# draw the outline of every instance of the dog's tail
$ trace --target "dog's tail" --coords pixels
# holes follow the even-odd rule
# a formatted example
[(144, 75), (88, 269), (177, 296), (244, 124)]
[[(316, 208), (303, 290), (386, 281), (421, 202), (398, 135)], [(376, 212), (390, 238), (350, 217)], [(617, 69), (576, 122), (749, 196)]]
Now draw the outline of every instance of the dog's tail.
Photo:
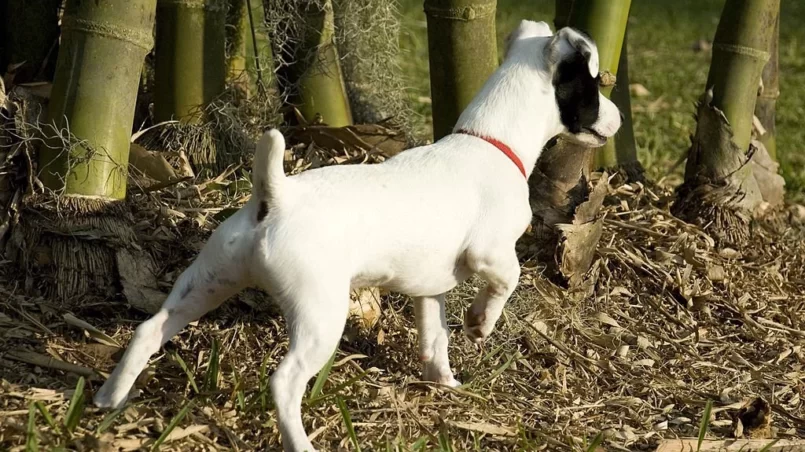
[[(252, 172), (253, 191), (252, 195), (259, 203), (261, 212), (267, 211), (268, 207), (276, 204), (280, 198), (286, 177), (284, 171), (283, 165), (285, 150), (285, 140), (281, 132), (276, 129), (271, 129), (263, 134), (256, 146)], [(258, 221), (263, 219), (258, 217)]]

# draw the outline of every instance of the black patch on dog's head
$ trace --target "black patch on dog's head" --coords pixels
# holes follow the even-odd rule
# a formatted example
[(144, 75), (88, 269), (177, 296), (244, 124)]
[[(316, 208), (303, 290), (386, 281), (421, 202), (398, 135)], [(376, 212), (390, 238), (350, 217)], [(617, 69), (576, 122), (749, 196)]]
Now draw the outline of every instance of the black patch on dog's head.
[(556, 101), (560, 111), (561, 121), (570, 133), (577, 134), (590, 127), (597, 121), (599, 114), (599, 85), (600, 77), (591, 75), (589, 67), (590, 50), (584, 49), (574, 53), (570, 56), (563, 59), (558, 63), (553, 78)]

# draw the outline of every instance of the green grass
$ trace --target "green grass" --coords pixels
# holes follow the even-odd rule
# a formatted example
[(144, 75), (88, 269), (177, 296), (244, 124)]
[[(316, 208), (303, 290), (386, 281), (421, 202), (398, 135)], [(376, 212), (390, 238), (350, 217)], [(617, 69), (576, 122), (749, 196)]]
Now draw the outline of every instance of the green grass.
[[(712, 40), (724, 0), (634, 0), (629, 25), (630, 83), (640, 83), (650, 91), (650, 96), (633, 99), (636, 140), (640, 159), (654, 181), (670, 176), (670, 182), (678, 182), (685, 165), (673, 166), (687, 151), (690, 135), (694, 130), (694, 104), (703, 90), (710, 62), (710, 52), (695, 52), (691, 46), (699, 39)], [(789, 195), (801, 199), (805, 191), (805, 129), (801, 125), (805, 118), (805, 51), (801, 48), (805, 42), (805, 27), (800, 26), (805, 15), (805, 3), (792, 0), (783, 0), (780, 45), (781, 95), (777, 112), (778, 149)], [(419, 131), (429, 137), (431, 105), (420, 100), (429, 98), (428, 59), (425, 17), (420, 0), (401, 0), (405, 31), (401, 41), (404, 53), (403, 68), (410, 83), (412, 100), (420, 116)], [(499, 0), (498, 4), (497, 29), (499, 48), (504, 38), (521, 19), (543, 20), (553, 25), (554, 0)]]

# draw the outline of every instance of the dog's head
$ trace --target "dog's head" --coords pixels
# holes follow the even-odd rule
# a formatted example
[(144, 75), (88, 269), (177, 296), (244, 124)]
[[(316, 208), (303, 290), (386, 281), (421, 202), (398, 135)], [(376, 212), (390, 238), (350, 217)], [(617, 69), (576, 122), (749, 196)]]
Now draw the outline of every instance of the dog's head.
[(506, 45), (506, 57), (510, 52), (513, 45), (520, 43), (526, 44), (526, 49), (520, 49), (517, 53), (526, 51), (533, 56), (535, 51), (540, 70), (545, 72), (545, 77), (550, 79), (561, 126), (557, 133), (563, 135), (573, 141), (589, 146), (602, 146), (621, 126), (621, 115), (617, 107), (608, 99), (599, 93), (600, 80), (598, 50), (592, 39), (577, 30), (570, 28), (564, 28), (553, 34), (545, 22), (524, 21), (508, 38)]

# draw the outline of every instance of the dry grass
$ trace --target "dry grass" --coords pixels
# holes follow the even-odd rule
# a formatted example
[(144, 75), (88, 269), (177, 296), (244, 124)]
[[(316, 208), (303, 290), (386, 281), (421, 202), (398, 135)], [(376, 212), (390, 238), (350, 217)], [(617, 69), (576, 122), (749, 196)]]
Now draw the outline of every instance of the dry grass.
[[(523, 279), (491, 338), (480, 350), (461, 337), (462, 314), (480, 284), (474, 279), (453, 290), (449, 303), (452, 364), (464, 386), (452, 391), (419, 382), (413, 309), (407, 297), (387, 296), (380, 321), (368, 332), (350, 323), (326, 381), (311, 382), (303, 417), (315, 444), (328, 450), (353, 449), (356, 441), (363, 450), (593, 450), (599, 442), (609, 450), (651, 450), (661, 439), (682, 436), (730, 437), (734, 430), (732, 418), (744, 402), (761, 397), (771, 405), (771, 431), (765, 435), (786, 439), (805, 435), (803, 344), (805, 340), (805, 233), (795, 205), (772, 221), (754, 224), (752, 246), (736, 250), (716, 247), (710, 236), (668, 214), (669, 191), (659, 186), (623, 185), (614, 178), (606, 204), (606, 227), (593, 272), (597, 281), (587, 294), (570, 294), (541, 277), (528, 234), (519, 245), (523, 266)], [(288, 346), (282, 318), (261, 293), (250, 290), (185, 330), (156, 355), (138, 384), (141, 394), (122, 412), (99, 412), (89, 400), (117, 358), (143, 316), (120, 300), (86, 300), (70, 312), (46, 300), (22, 296), (13, 267), (6, 262), (0, 310), (0, 449), (19, 450), (63, 446), (72, 450), (129, 450), (158, 447), (179, 450), (261, 450), (279, 448), (276, 420), (267, 391), (267, 379)], [(229, 176), (195, 185), (181, 183), (155, 192), (133, 189), (129, 201), (139, 242), (157, 257), (161, 284), (166, 291), (219, 221), (248, 198), (248, 180), (229, 170)], [(320, 149), (296, 147), (288, 154), (288, 172), (341, 161), (337, 155)], [(83, 398), (75, 396), (80, 374), (84, 380)], [(701, 423), (707, 402), (712, 402), (711, 417)]]

